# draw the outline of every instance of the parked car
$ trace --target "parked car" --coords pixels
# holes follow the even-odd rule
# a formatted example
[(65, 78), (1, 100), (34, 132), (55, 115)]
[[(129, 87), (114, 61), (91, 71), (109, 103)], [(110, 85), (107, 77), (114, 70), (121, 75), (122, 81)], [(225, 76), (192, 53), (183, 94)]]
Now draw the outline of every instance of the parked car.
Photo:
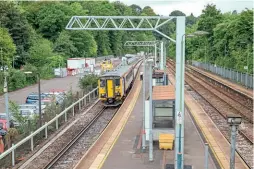
[[(47, 93), (42, 93), (44, 94), (48, 97), (52, 98), (52, 102), (55, 102), (57, 104), (61, 104), (63, 101), (65, 97), (65, 92), (51, 92)], [(50, 102), (48, 100), (44, 99), (43, 101), (47, 103)]]
[(31, 109), (19, 109), (20, 114), (24, 117), (32, 118), (36, 115), (37, 115), (39, 114), (35, 111), (37, 110)]
[(3, 130), (7, 130), (7, 120), (6, 119), (2, 119), (1, 117), (0, 122), (0, 128), (5, 129)]
[[(34, 103), (36, 104), (25, 104), (19, 105), (19, 108), (22, 109), (33, 109), (37, 112), (35, 113), (39, 113), (39, 105), (37, 103), (39, 102)], [(43, 105), (42, 103), (41, 108), (43, 114), (44, 112), (44, 110), (46, 106), (47, 105)]]
[[(32, 93), (28, 95), (26, 99), (26, 103), (28, 104), (32, 104), (36, 103), (39, 99), (39, 97), (38, 93)], [(41, 96), (41, 98), (42, 100), (46, 98), (46, 95), (42, 93)]]
[[(0, 125), (2, 126), (4, 130), (7, 130), (7, 118), (6, 113), (0, 113)], [(14, 121), (12, 119), (14, 118), (10, 117), (10, 127), (14, 127), (15, 125)]]

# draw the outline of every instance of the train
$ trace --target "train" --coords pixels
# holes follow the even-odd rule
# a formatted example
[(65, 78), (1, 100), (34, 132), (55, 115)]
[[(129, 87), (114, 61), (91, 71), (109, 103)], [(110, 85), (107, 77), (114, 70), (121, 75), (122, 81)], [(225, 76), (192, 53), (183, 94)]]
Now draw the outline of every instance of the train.
[(110, 59), (108, 60), (104, 60), (101, 64), (101, 70), (104, 71), (109, 71), (113, 69), (113, 65), (111, 60)]
[(127, 95), (130, 89), (131, 88), (137, 73), (138, 72), (136, 66), (139, 62), (140, 61), (139, 57), (133, 57), (129, 58), (123, 57), (122, 60), (121, 64), (116, 67), (116, 68), (104, 73), (105, 74), (101, 75), (98, 81), (99, 95), (99, 99), (103, 102), (104, 106), (108, 106), (106, 107), (112, 106), (112, 107), (121, 105), (122, 104), (124, 99)]

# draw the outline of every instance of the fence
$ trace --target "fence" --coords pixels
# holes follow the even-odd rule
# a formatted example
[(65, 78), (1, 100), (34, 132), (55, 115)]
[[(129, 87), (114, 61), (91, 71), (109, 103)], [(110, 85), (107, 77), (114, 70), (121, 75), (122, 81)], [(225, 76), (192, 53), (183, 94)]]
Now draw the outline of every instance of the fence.
[(192, 61), (192, 65), (196, 67), (198, 67), (209, 71), (215, 74), (217, 74), (224, 78), (226, 78), (230, 80), (241, 84), (249, 88), (253, 88), (253, 75), (250, 75), (246, 73), (242, 73), (234, 70), (225, 68), (226, 67), (221, 67), (213, 65), (209, 63), (205, 63), (194, 61)]
[[(84, 106), (91, 101), (91, 99), (97, 95), (98, 91), (98, 87), (97, 87), (71, 105), (59, 114), (56, 115), (53, 119), (48, 122), (47, 121), (44, 125), (16, 144), (14, 145), (13, 143), (12, 147), (7, 150), (0, 155), (0, 160), (11, 153), (12, 153), (12, 166), (16, 165), (15, 164), (15, 151), (17, 148), (25, 143), (30, 140), (31, 147), (31, 151), (33, 151), (34, 147), (34, 137), (38, 134), (44, 130), (45, 134), (45, 138), (49, 137), (48, 136), (48, 126), (54, 123), (55, 123), (56, 128), (58, 131), (59, 125), (59, 117), (60, 119), (63, 115), (66, 123), (68, 115), (67, 114), (68, 112), (72, 112), (73, 117), (75, 114), (75, 106), (78, 105), (80, 111), (83, 105)], [(88, 103), (87, 101), (88, 99)]]

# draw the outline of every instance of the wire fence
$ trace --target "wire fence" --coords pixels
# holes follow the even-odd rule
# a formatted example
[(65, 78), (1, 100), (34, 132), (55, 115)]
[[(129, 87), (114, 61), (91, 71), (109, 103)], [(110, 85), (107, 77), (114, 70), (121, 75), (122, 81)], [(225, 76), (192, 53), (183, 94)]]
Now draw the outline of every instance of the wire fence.
[(196, 61), (192, 61), (192, 65), (196, 67), (204, 69), (220, 76), (224, 78), (228, 79), (232, 81), (253, 89), (253, 75), (252, 75), (245, 73), (239, 72), (232, 69), (224, 68), (226, 67), (221, 67), (214, 65), (213, 65), (209, 63), (204, 63)]

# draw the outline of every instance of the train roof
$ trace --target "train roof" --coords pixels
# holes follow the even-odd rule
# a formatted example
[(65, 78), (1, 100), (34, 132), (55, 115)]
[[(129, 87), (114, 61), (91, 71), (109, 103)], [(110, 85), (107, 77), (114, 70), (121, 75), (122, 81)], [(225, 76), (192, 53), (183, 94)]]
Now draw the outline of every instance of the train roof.
[(104, 74), (99, 77), (103, 77), (116, 76), (122, 77), (132, 66), (134, 64), (139, 60), (137, 58), (136, 61), (131, 63), (130, 65), (120, 65), (116, 67), (116, 68), (104, 73)]

